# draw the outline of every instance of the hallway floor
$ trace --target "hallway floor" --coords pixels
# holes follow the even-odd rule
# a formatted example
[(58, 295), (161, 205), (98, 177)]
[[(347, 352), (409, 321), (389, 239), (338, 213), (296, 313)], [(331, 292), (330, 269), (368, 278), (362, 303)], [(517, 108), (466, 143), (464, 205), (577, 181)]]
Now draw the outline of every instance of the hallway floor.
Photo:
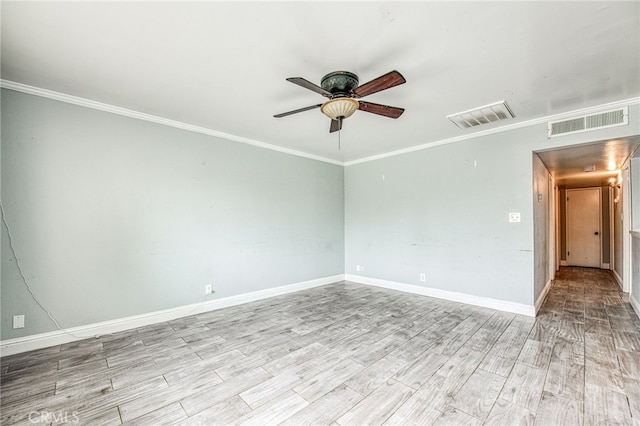
[(539, 341), (549, 349), (549, 365), (540, 407), (542, 410), (549, 399), (554, 404), (565, 405), (568, 412), (574, 411), (577, 417), (582, 410), (585, 424), (631, 424), (640, 425), (640, 321), (628, 301), (628, 295), (620, 292), (620, 288), (610, 272), (597, 269), (571, 267), (561, 269), (538, 316), (529, 338)]
[(537, 319), (452, 302), (349, 283), (339, 283), (129, 331), (1, 358), (1, 424), (110, 424), (149, 425), (173, 424), (328, 425), (527, 425), (640, 425), (640, 322), (608, 271), (580, 268), (562, 268)]
[[(537, 366), (547, 369), (545, 384), (538, 411), (543, 412), (546, 404), (565, 406), (568, 413), (572, 413), (575, 420), (568, 423), (577, 424), (582, 417), (585, 424), (631, 424), (640, 425), (640, 321), (628, 301), (628, 295), (624, 294), (609, 271), (586, 268), (567, 267), (560, 270), (528, 338), (540, 344), (545, 360)], [(542, 424), (555, 424), (551, 421)]]

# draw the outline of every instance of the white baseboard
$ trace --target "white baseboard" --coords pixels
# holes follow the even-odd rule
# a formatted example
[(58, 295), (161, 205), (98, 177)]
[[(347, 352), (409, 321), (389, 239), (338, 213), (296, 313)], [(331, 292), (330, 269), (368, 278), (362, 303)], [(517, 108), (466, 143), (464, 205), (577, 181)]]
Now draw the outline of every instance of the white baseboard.
[(623, 280), (622, 278), (614, 268), (612, 271), (615, 279), (617, 282), (621, 290), (623, 289)]
[(538, 297), (535, 303), (535, 313), (537, 314), (541, 307), (551, 287), (553, 281), (550, 279), (545, 285), (541, 293)]
[(602, 263), (601, 268), (602, 269), (607, 269), (607, 270), (611, 269), (611, 267), (609, 263)]
[(385, 288), (415, 294), (478, 306), (529, 316), (535, 317), (536, 311), (535, 306), (478, 296), (455, 292), (403, 283), (366, 277), (356, 275), (346, 274), (345, 280), (357, 283)]
[(637, 300), (633, 295), (634, 294), (630, 294), (629, 300), (632, 307), (638, 316), (640, 317), (640, 301)]
[(565, 260), (561, 260), (560, 262), (560, 266), (568, 266), (568, 262)]
[(345, 278), (344, 274), (331, 276), (242, 294), (174, 308), (133, 316), (44, 333), (23, 337), (0, 341), (0, 357), (58, 345), (75, 341), (128, 330), (143, 326), (159, 323), (206, 312), (269, 298), (325, 285), (341, 281)]

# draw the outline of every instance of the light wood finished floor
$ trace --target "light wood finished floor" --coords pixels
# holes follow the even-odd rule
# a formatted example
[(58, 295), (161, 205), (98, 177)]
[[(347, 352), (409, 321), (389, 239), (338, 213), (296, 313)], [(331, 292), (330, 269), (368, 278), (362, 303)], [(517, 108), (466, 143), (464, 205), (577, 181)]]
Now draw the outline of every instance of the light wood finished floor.
[(582, 425), (640, 425), (640, 322), (608, 272), (581, 268), (562, 268), (537, 319), (440, 300), (347, 283), (341, 283), (126, 332), (3, 358), (1, 362), (1, 396), (2, 424), (37, 424), (50, 423), (154, 425), (168, 424), (339, 425), (481, 425)]

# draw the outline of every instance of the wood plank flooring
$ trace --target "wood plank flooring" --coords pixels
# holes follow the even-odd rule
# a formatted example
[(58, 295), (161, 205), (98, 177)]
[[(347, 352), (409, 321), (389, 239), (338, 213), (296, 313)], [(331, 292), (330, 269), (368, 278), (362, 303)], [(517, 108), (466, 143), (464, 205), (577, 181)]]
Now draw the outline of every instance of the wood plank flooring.
[(340, 283), (116, 334), (1, 358), (1, 424), (172, 425), (439, 425), (443, 424), (494, 425), (640, 425), (640, 321), (608, 271), (580, 268), (562, 268), (537, 319), (472, 306), (349, 283)]

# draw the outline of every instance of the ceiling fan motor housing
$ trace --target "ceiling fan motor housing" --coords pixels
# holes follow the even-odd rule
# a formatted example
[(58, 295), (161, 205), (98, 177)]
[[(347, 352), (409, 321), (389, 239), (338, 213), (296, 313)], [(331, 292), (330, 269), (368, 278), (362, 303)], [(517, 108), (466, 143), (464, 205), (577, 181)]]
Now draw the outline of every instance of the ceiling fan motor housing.
[(345, 71), (335, 71), (324, 76), (321, 81), (321, 87), (336, 97), (352, 97), (352, 92), (359, 84), (358, 76), (353, 73)]

